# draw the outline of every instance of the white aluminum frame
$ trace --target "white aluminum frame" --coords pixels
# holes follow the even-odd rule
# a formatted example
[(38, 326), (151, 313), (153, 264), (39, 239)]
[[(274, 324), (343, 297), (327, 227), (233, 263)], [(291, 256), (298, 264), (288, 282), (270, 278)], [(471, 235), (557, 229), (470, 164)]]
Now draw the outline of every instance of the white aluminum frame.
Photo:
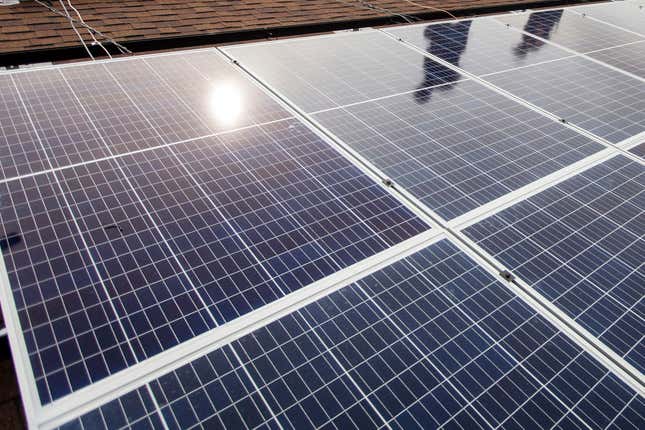
[[(4, 260), (0, 258), (0, 299), (26, 416), (29, 427), (47, 429), (61, 425), (148, 382), (283, 316), (443, 239), (448, 239), (555, 325), (638, 392), (644, 396), (643, 375), (568, 317), (521, 279), (516, 279), (515, 283), (505, 281), (499, 273), (505, 267), (464, 235), (461, 230), (474, 223), (606, 160), (619, 154), (629, 156), (643, 164), (643, 160), (626, 151), (645, 140), (645, 132), (614, 145), (580, 128), (567, 126), (606, 146), (606, 149), (467, 213), (448, 223), (404, 189), (381, 185), (393, 196), (431, 226), (429, 230), (301, 289), (263, 307), (95, 383), (72, 393), (45, 406), (40, 403)], [(334, 148), (376, 182), (380, 183), (388, 177), (375, 166), (272, 87), (239, 64), (247, 78)], [(112, 62), (213, 51), (210, 47), (88, 62), (53, 65), (6, 71), (0, 71), (0, 75), (13, 75), (49, 69), (60, 69)], [(558, 117), (492, 85), (480, 77), (467, 72), (402, 41), (402, 45), (457, 71), (463, 75), (557, 121)], [(357, 32), (342, 32), (294, 39), (285, 39), (236, 45), (214, 51), (231, 60), (231, 50), (267, 44), (288, 43), (301, 39), (348, 37), (355, 36)], [(0, 180), (1, 183), (44, 173), (37, 173)], [(358, 33), (375, 32), (390, 36), (385, 30), (365, 29)], [(136, 151), (141, 152), (182, 142), (175, 142)], [(217, 136), (253, 126), (212, 134)], [(487, 16), (464, 19), (495, 19)], [(73, 167), (67, 166), (46, 171), (55, 171)], [(112, 155), (104, 159), (118, 158), (123, 155)], [(585, 55), (569, 50), (573, 56)], [(207, 137), (200, 136), (186, 141)], [(434, 23), (455, 21), (443, 20)], [(100, 161), (94, 160), (79, 165)]]

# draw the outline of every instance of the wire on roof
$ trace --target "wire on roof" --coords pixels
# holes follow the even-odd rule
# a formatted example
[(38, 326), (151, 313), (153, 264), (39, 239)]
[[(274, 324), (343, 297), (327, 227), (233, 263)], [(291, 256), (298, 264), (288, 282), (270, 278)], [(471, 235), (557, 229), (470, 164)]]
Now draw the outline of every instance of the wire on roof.
[(74, 23), (74, 21), (67, 10), (66, 6), (63, 2), (63, 0), (59, 0), (59, 2), (63, 9), (66, 17), (69, 21), (72, 28), (81, 42), (81, 43), (92, 60), (94, 60), (94, 57), (88, 47), (81, 35), (77, 29)]
[(433, 10), (438, 11), (444, 13), (448, 15), (452, 18), (456, 20), (458, 19), (456, 16), (447, 10), (432, 6), (427, 5), (423, 5), (410, 0), (402, 0), (408, 3), (421, 8)]
[[(86, 29), (90, 35), (93, 40), (93, 44), (98, 44), (105, 52), (110, 59), (112, 58), (111, 54), (95, 36), (93, 31), (89, 29), (85, 26)], [(67, 0), (67, 4), (76, 14), (82, 26), (85, 22), (79, 11), (72, 5), (71, 0)]]
[[(123, 54), (133, 54), (129, 49), (112, 38), (97, 30), (84, 22), (78, 22), (81, 26), (85, 28), (89, 31), (94, 35), (97, 35), (106, 40), (112, 44)], [(50, 1), (34, 0), (37, 3), (46, 8), (52, 12), (64, 17), (72, 20), (77, 22), (77, 20), (52, 6)]]
[(374, 5), (363, 0), (336, 0), (345, 4), (349, 4), (353, 5), (357, 7), (361, 7), (385, 13), (391, 16), (397, 16), (409, 23), (413, 23), (419, 20), (418, 18), (411, 15), (396, 12), (389, 9), (383, 8), (379, 6)]

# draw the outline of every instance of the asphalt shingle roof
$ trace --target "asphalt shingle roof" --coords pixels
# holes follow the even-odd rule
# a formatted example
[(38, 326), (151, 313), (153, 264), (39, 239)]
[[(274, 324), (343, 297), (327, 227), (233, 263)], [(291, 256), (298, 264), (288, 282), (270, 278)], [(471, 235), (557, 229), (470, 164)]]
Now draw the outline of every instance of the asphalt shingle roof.
[[(387, 13), (365, 7), (358, 0), (203, 0), (199, 1), (181, 0), (73, 0), (72, 4), (78, 9), (88, 24), (127, 46), (127, 41), (183, 36), (189, 36), (249, 30), (386, 17)], [(57, 15), (34, 1), (23, 1), (18, 4), (0, 8), (0, 53), (13, 52), (80, 45), (66, 18)], [(522, 0), (511, 2), (507, 0), (442, 0), (436, 1), (416, 0), (415, 3), (450, 10), (461, 10), (485, 6), (497, 6), (512, 3), (519, 6), (531, 0)], [(396, 12), (412, 14), (429, 11), (404, 0), (369, 0), (371, 5)], [(59, 2), (54, 0), (50, 3), (57, 9), (62, 9)], [(89, 39), (87, 32), (81, 32), (85, 38)]]

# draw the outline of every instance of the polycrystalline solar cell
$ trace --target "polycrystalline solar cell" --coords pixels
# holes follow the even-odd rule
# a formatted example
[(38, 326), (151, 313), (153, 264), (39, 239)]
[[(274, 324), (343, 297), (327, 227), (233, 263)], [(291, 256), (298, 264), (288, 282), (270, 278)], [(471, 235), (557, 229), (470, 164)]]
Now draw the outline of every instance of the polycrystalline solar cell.
[(452, 219), (602, 149), (601, 145), (475, 82), (465, 81), (420, 92), (401, 95), (315, 114), (316, 120), (400, 185), (445, 219)]
[[(421, 49), (471, 73), (479, 75), (500, 71), (570, 56), (568, 52), (531, 36), (514, 31), (493, 20), (487, 19), (472, 20), (424, 25), (405, 26), (386, 30), (387, 32), (399, 37)], [(525, 24), (529, 32), (536, 23), (532, 21)]]
[[(196, 114), (176, 94), (164, 81), (155, 74), (153, 69), (147, 64), (144, 58), (138, 58), (125, 61), (116, 61), (106, 64), (107, 68), (150, 123), (165, 142), (175, 142), (211, 134), (210, 130)], [(194, 74), (188, 74), (185, 79), (195, 79)]]
[(643, 422), (643, 402), (636, 393), (561, 333), (452, 244), (444, 240), (251, 333), (152, 382), (150, 386), (170, 428), (218, 427), (280, 428), (380, 428), (387, 424), (391, 428), (504, 428), (606, 428), (611, 424), (637, 429)]
[(645, 83), (583, 58), (569, 58), (547, 63), (487, 76), (486, 80), (526, 100), (531, 103), (556, 115), (613, 143), (617, 143), (645, 131)]
[(139, 388), (120, 397), (102, 406), (83, 415), (75, 420), (69, 422), (57, 429), (60, 430), (108, 429), (136, 430), (150, 430), (163, 428), (163, 424), (157, 409), (147, 388)]
[(265, 82), (278, 90), (306, 112), (311, 112), (398, 93), (455, 81), (462, 79), (460, 74), (404, 46), (378, 31), (367, 31), (345, 35), (336, 35), (328, 37), (317, 37), (286, 41), (278, 43), (231, 47), (226, 50)]
[(642, 158), (645, 158), (645, 142), (642, 143), (630, 149), (630, 153), (631, 152)]
[[(208, 196), (221, 211), (251, 250), (278, 283), (284, 293), (290, 292), (370, 256), (425, 230), (427, 226), (336, 152), (302, 124), (292, 120), (180, 144), (173, 149)], [(326, 176), (317, 176), (323, 170), (328, 171)]]
[(590, 57), (596, 59), (645, 79), (645, 41), (640, 43), (632, 44), (603, 50), (589, 54)]
[(119, 84), (108, 71), (106, 64), (90, 64), (59, 69), (61, 72), (109, 147), (112, 154), (120, 154), (136, 150), (144, 149), (160, 145), (164, 142), (151, 124), (146, 119)]
[(645, 242), (641, 235), (645, 231), (644, 200), (645, 171), (642, 165), (623, 156), (617, 156), (465, 229), (465, 233), (562, 310), (639, 370), (645, 370), (644, 313), (645, 274), (642, 257), (645, 253)]
[(7, 75), (0, 75), (0, 140), (2, 144), (0, 148), (0, 179), (10, 178), (25, 174), (35, 173), (47, 169), (49, 165), (45, 154), (32, 128), (11, 77)]
[(510, 14), (494, 18), (500, 21), (573, 50), (583, 53), (620, 45), (627, 43), (643, 40), (643, 37), (634, 34), (600, 22), (592, 20), (574, 12), (566, 10), (550, 10), (521, 14)]
[(213, 327), (213, 323), (203, 306), (200, 298), (150, 219), (113, 160), (108, 160), (63, 170), (57, 173), (80, 229), (130, 341), (139, 360), (145, 359), (193, 337)]
[(58, 167), (93, 160), (111, 155), (107, 147), (99, 135), (61, 73), (58, 69), (47, 69), (12, 75), (30, 117), (53, 166)]
[(641, 2), (619, 1), (621, 2), (615, 2), (599, 4), (582, 5), (574, 8), (575, 12), (587, 14), (589, 16), (620, 27), (635, 32), (645, 35), (645, 31), (642, 24), (645, 20), (645, 3)]
[[(439, 382), (448, 381), (461, 395), (468, 405), (461, 408), (462, 413), (453, 413), (448, 422), (471, 428), (460, 419), (464, 410), (474, 410), (488, 425), (515, 428), (550, 427), (566, 417), (593, 423), (595, 410), (606, 411), (609, 421), (638, 395), (627, 387), (533, 310), (448, 241), (442, 241), (357, 282), (397, 329), (412, 342), (439, 373)], [(394, 428), (407, 428), (423, 426), (426, 422), (419, 419), (433, 414), (438, 409), (426, 393), (416, 405), (403, 408), (403, 412), (394, 419)], [(393, 398), (406, 399), (405, 390), (397, 391), (390, 387), (398, 385), (388, 383)], [(599, 391), (609, 389), (616, 395), (603, 399), (598, 397)], [(402, 385), (413, 393), (416, 385), (401, 378)], [(385, 373), (375, 366), (375, 373), (365, 372), (372, 378)], [(427, 408), (422, 413), (419, 403)]]
[(40, 400), (44, 405), (74, 390), (106, 377), (132, 364), (135, 360), (99, 277), (77, 231), (72, 214), (68, 211), (62, 194), (52, 174), (44, 174), (0, 184), (3, 205), (0, 211), (0, 217), (3, 228), (1, 245), (9, 280)]
[[(206, 124), (215, 132), (288, 118), (292, 115), (248, 79), (227, 60), (216, 52), (204, 52), (189, 53), (179, 56), (152, 56), (144, 59), (159, 77), (163, 79)], [(185, 79), (188, 75), (192, 79)]]
[(256, 390), (247, 373), (230, 346), (225, 346), (198, 359), (154, 381), (150, 385), (165, 421), (171, 430), (195, 427), (208, 428), (230, 428), (277, 429), (278, 427), (262, 397)]
[(211, 311), (219, 325), (279, 298), (281, 294), (270, 281), (269, 277), (262, 269), (212, 201), (211, 202), (181, 165), (171, 148), (161, 148), (151, 151), (125, 156), (118, 161), (163, 236)]

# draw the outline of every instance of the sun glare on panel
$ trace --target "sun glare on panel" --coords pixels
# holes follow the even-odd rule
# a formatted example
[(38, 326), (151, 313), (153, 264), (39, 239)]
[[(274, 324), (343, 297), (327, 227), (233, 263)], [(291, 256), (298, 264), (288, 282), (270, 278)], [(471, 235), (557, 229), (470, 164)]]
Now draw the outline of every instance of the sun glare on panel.
[(235, 123), (242, 111), (242, 97), (240, 89), (235, 85), (228, 83), (221, 83), (215, 86), (214, 86), (209, 96), (212, 114), (217, 121), (223, 124), (228, 125)]

